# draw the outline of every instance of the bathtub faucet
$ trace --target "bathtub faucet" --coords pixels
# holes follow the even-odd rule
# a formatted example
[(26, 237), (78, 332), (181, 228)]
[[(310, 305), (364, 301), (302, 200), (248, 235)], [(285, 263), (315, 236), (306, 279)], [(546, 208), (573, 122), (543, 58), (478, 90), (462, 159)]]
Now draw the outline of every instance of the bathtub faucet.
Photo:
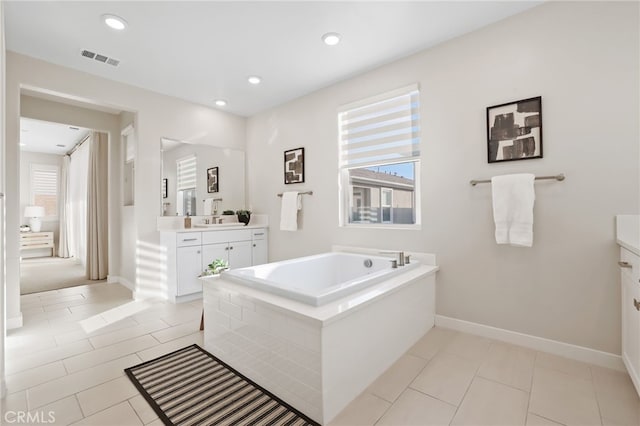
[(380, 254), (391, 254), (396, 255), (398, 256), (397, 263), (398, 266), (405, 266), (405, 256), (403, 251), (383, 251), (385, 252), (380, 252)]

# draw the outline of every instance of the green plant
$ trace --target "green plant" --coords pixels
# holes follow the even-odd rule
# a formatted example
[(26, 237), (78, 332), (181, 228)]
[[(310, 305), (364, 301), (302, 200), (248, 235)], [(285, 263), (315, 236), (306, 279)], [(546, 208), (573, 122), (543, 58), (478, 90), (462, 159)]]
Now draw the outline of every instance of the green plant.
[(230, 269), (227, 261), (219, 258), (212, 261), (203, 272), (201, 275), (202, 276), (216, 275), (225, 270)]
[(237, 210), (236, 213), (238, 215), (250, 215), (251, 213), (251, 211), (247, 210)]

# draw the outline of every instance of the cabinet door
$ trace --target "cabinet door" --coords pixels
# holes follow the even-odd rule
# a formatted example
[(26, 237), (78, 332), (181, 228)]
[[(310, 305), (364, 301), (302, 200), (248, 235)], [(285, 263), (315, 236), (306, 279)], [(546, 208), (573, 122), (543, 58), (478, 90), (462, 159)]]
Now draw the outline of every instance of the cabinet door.
[(252, 243), (252, 265), (258, 265), (268, 263), (268, 254), (267, 256), (268, 245), (266, 240), (254, 240)]
[(177, 248), (177, 295), (179, 296), (203, 291), (202, 290), (202, 285), (198, 277), (202, 270), (202, 261), (201, 246), (192, 246), (190, 247), (181, 247)]
[(219, 243), (217, 244), (207, 244), (202, 246), (202, 270), (206, 269), (208, 265), (217, 259), (221, 259), (229, 261), (229, 249), (227, 243)]
[(630, 275), (623, 273), (622, 280), (622, 356), (629, 373), (636, 385), (640, 382), (640, 285), (633, 280)]
[(229, 243), (229, 267), (235, 269), (240, 268), (247, 267), (252, 265), (252, 246), (251, 241), (237, 241)]

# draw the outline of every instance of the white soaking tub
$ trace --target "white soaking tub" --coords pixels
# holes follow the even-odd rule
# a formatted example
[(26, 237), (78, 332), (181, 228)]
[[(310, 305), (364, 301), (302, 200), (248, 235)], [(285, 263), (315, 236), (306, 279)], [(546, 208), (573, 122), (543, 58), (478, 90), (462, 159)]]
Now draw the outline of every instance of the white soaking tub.
[(391, 269), (390, 258), (375, 255), (379, 251), (360, 249), (368, 254), (327, 253), (231, 271), (215, 276), (203, 278), (204, 330), (205, 349), (247, 377), (321, 424), (327, 424), (345, 407), (406, 352), (435, 324), (435, 281), (437, 268), (434, 255), (416, 253), (417, 260), (409, 265)]
[(227, 271), (222, 274), (224, 278), (229, 279), (239, 284), (308, 304), (314, 306), (320, 306), (356, 292), (418, 266), (420, 262), (415, 262), (392, 269), (391, 257), (374, 256), (359, 254), (331, 252), (327, 253)]

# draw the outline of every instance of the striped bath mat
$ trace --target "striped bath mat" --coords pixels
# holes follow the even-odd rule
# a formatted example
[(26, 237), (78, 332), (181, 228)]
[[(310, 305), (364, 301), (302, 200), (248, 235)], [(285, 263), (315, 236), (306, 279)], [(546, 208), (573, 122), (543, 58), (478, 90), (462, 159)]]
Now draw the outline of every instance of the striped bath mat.
[(126, 374), (166, 425), (277, 425), (298, 426), (318, 424), (240, 374), (195, 344), (150, 361), (125, 369)]

